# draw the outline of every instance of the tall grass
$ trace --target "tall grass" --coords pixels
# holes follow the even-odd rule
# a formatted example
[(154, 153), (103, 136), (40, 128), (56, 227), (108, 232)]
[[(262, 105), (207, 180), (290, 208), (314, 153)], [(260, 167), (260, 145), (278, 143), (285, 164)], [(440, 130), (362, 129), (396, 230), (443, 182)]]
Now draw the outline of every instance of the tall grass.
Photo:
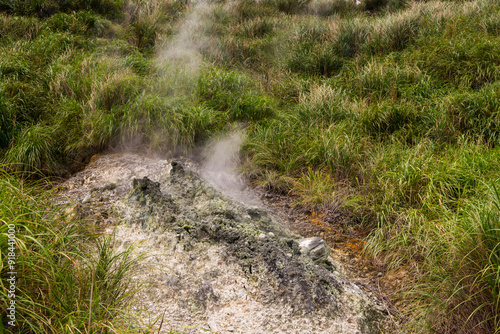
[(8, 262), (8, 231), (15, 230), (15, 297), (16, 304), (15, 327), (6, 326), (7, 332), (18, 333), (100, 333), (132, 332), (127, 327), (127, 305), (132, 295), (132, 290), (128, 278), (135, 260), (130, 257), (131, 248), (122, 253), (115, 253), (112, 249), (112, 237), (100, 237), (92, 228), (77, 221), (69, 221), (60, 208), (53, 207), (48, 193), (41, 195), (39, 186), (28, 185), (9, 175), (2, 168), (0, 182), (0, 224), (1, 265), (0, 298), (2, 312), (1, 318), (6, 320), (7, 310), (11, 300), (8, 296), (10, 286), (6, 279), (11, 277)]
[(498, 181), (490, 185), (490, 195), (481, 203), (474, 203), (466, 208), (458, 220), (448, 215), (444, 221), (436, 226), (431, 227), (421, 221), (414, 221), (415, 225), (406, 233), (417, 233), (421, 239), (419, 252), (413, 256), (425, 256), (423, 268), (426, 275), (420, 276), (416, 284), (407, 289), (410, 302), (409, 306), (414, 316), (407, 325), (408, 329), (444, 333), (498, 333), (500, 329), (499, 314), (499, 296), (500, 282), (498, 272), (500, 239), (498, 222), (500, 211), (498, 195)]
[(124, 1), (120, 0), (98, 0), (84, 1), (80, 0), (64, 1), (40, 0), (29, 0), (25, 1), (21, 0), (2, 0), (0, 3), (0, 10), (11, 14), (27, 16), (47, 17), (55, 14), (59, 12), (65, 12), (83, 10), (91, 10), (99, 14), (111, 17), (116, 17), (123, 13), (123, 9)]

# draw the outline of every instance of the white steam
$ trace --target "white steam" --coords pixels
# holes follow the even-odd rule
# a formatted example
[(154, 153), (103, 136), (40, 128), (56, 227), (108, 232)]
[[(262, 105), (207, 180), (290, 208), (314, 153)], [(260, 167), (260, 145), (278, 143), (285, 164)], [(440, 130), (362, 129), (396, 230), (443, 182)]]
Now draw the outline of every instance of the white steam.
[(252, 192), (241, 178), (237, 169), (240, 163), (239, 156), (240, 148), (244, 138), (244, 132), (240, 130), (231, 133), (220, 140), (214, 141), (208, 145), (204, 153), (204, 161), (201, 167), (201, 173), (202, 177), (213, 185), (217, 189), (226, 195), (248, 205), (261, 206), (262, 204), (258, 197)]
[(211, 6), (204, 0), (198, 0), (194, 5), (190, 12), (180, 26), (176, 34), (165, 45), (160, 47), (157, 60), (162, 64), (169, 67), (170, 69), (190, 77), (197, 74), (201, 65), (203, 58), (199, 51), (208, 46), (209, 40), (205, 33), (206, 29), (209, 24), (209, 18), (211, 10)]
[[(177, 33), (164, 45), (159, 47), (157, 60), (158, 64), (173, 84), (179, 86), (188, 84), (198, 77), (203, 59), (200, 50), (209, 50), (214, 51), (215, 47), (206, 33), (211, 24), (211, 14), (216, 5), (209, 4), (208, 0), (199, 0), (194, 2), (194, 6), (179, 27)], [(238, 172), (240, 148), (244, 138), (244, 131), (236, 130), (220, 140), (214, 140), (207, 146), (203, 155), (204, 159), (200, 172), (203, 178), (224, 194), (248, 205), (261, 206), (261, 202), (257, 196), (253, 194), (240, 177)]]

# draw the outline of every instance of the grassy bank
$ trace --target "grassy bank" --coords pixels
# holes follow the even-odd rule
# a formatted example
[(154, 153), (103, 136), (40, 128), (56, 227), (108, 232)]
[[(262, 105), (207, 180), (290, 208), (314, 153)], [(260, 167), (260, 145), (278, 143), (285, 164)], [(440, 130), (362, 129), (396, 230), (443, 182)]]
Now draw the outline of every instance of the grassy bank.
[(0, 262), (1, 278), (0, 288), (1, 329), (8, 333), (121, 333), (134, 332), (128, 323), (127, 304), (133, 294), (128, 281), (131, 265), (136, 261), (129, 258), (129, 251), (119, 254), (112, 251), (112, 237), (102, 237), (90, 227), (78, 221), (69, 222), (70, 218), (61, 214), (61, 208), (54, 207), (48, 193), (41, 194), (41, 185), (26, 184), (0, 169), (0, 244), (2, 257)]
[(37, 169), (50, 174), (66, 174), (78, 168), (95, 153), (104, 149), (145, 147), (155, 151), (187, 150), (238, 121), (247, 125), (248, 139), (244, 148), (248, 174), (270, 190), (299, 195), (301, 205), (316, 209), (348, 211), (350, 224), (372, 230), (366, 251), (390, 268), (404, 268), (409, 273), (401, 308), (405, 331), (450, 332), (497, 332), (500, 328), (498, 306), (498, 204), (497, 193), (500, 165), (500, 6), (495, 0), (451, 1), (365, 1), (357, 6), (347, 1), (300, 1), (286, 0), (217, 2), (201, 7), (193, 3), (170, 1), (99, 1), (91, 2), (30, 2), (0, 1), (0, 77), (0, 158), (22, 173)]

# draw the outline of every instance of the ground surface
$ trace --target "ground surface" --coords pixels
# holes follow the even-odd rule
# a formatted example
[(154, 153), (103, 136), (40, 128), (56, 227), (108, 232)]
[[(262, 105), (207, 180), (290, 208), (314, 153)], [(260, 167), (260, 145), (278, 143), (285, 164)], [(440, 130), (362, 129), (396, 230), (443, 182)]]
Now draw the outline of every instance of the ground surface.
[[(378, 283), (383, 279), (377, 270), (361, 253), (363, 241), (355, 236), (339, 232), (341, 216), (326, 218), (322, 215), (289, 208), (290, 198), (274, 196), (249, 189), (253, 202), (257, 196), (262, 198), (261, 208), (247, 209), (251, 216), (264, 214), (267, 228), (272, 229), (262, 242), (277, 259), (259, 256), (259, 247), (250, 258), (250, 273), (241, 264), (241, 258), (232, 254), (243, 245), (212, 242), (213, 238), (201, 239), (179, 231), (157, 227), (146, 229), (140, 224), (130, 224), (130, 217), (143, 220), (145, 211), (149, 216), (164, 215), (161, 208), (157, 213), (150, 199), (136, 199), (131, 191), (132, 180), (148, 177), (148, 184), (154, 187), (155, 182), (162, 181), (162, 193), (167, 193), (177, 187), (178, 193), (187, 192), (172, 203), (180, 203), (189, 198), (191, 183), (184, 180), (171, 188), (165, 185), (165, 174), (171, 169), (169, 161), (132, 154), (111, 154), (94, 157), (87, 168), (60, 185), (59, 203), (73, 203), (72, 210), (76, 216), (101, 225), (107, 232), (115, 234), (117, 250), (123, 249), (134, 243), (137, 253), (148, 254), (140, 263), (135, 280), (141, 286), (134, 308), (145, 321), (156, 320), (156, 328), (161, 325), (163, 333), (173, 330), (189, 333), (200, 333), (207, 330), (223, 333), (373, 333), (375, 327), (360, 325), (364, 321), (366, 305), (372, 305), (383, 313), (388, 309), (382, 298)], [(288, 238), (289, 234), (269, 220), (273, 215), (282, 217), (281, 224), (287, 225), (294, 232), (306, 236), (322, 236), (332, 248), (332, 260), (335, 265), (334, 275), (294, 254), (282, 252), (273, 239)], [(186, 219), (196, 211), (199, 218), (204, 221), (219, 217), (219, 213), (213, 214), (213, 206), (222, 205), (225, 214), (243, 222), (254, 218), (245, 214), (238, 219), (239, 209), (245, 207), (228, 199), (223, 203), (216, 191), (194, 179), (195, 183), (212, 202), (197, 200), (188, 203), (183, 213), (176, 213), (171, 217)], [(126, 210), (125, 216), (129, 223), (123, 224), (114, 212)], [(291, 268), (291, 272), (281, 271), (274, 263)], [(195, 230), (202, 231), (207, 225), (198, 229), (193, 221), (188, 225)], [(323, 277), (321, 285), (314, 286), (315, 277)], [(268, 210), (274, 212), (266, 219)], [(307, 267), (305, 276), (300, 272)], [(186, 169), (191, 166), (185, 161)]]

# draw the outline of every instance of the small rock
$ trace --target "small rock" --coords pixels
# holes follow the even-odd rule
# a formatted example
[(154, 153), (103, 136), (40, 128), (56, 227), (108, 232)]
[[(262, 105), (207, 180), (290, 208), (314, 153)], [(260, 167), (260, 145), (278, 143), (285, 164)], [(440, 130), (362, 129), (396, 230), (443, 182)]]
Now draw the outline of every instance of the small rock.
[(273, 232), (269, 232), (268, 235), (269, 237), (273, 238), (275, 236)]
[(181, 163), (176, 161), (172, 161), (171, 164), (172, 169), (171, 169), (170, 173), (173, 174), (178, 173), (183, 175), (184, 169)]
[(82, 204), (85, 204), (89, 202), (91, 197), (90, 195), (86, 195), (82, 201)]
[(306, 238), (302, 239), (299, 243), (299, 247), (301, 251), (302, 255), (307, 256), (316, 262), (324, 262), (328, 257), (330, 253), (330, 248), (322, 238), (318, 237), (313, 237), (311, 238)]
[(260, 241), (260, 242), (265, 240), (266, 239), (266, 235), (263, 233), (258, 236), (258, 241)]
[(209, 327), (212, 332), (217, 332), (218, 330), (218, 328), (216, 324), (213, 320), (209, 320), (208, 323), (208, 325)]
[(378, 272), (377, 276), (380, 277), (384, 276), (383, 275), (383, 273), (382, 272)]
[(117, 186), (117, 184), (115, 183), (111, 183), (109, 184), (108, 184), (102, 188), (102, 191), (105, 191), (110, 190), (108, 191), (114, 190)]

